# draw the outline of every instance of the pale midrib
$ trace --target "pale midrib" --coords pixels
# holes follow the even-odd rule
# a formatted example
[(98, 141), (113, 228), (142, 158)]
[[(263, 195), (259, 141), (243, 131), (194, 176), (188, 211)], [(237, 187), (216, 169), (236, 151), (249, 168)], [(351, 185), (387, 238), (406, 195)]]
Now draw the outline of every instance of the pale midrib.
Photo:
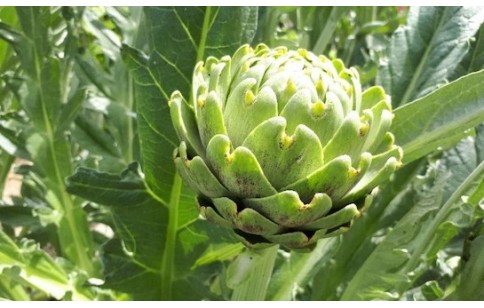
[[(174, 260), (176, 245), (176, 237), (178, 229), (178, 211), (182, 187), (182, 182), (180, 176), (175, 172), (173, 184), (168, 207), (169, 213), (167, 231), (163, 254), (163, 259), (161, 265), (161, 298), (165, 300), (172, 300), (172, 286), (174, 275)], [(197, 51), (197, 56), (196, 61), (197, 63), (203, 59), (208, 32), (210, 25), (211, 7), (207, 5), (205, 12), (200, 41)], [(190, 95), (190, 103), (191, 105), (192, 95)]]
[(204, 17), (201, 35), (200, 42), (198, 46), (196, 62), (202, 61), (203, 57), (204, 57), (205, 47), (208, 34), (208, 30), (210, 26), (210, 23), (211, 7), (207, 5)]
[(174, 273), (174, 260), (176, 245), (176, 238), (178, 226), (178, 211), (182, 185), (181, 179), (179, 175), (175, 173), (169, 204), (169, 213), (167, 231), (165, 244), (162, 264), (161, 265), (161, 296), (163, 300), (172, 300), (172, 285)]
[(439, 22), (434, 32), (433, 32), (431, 40), (427, 46), (423, 55), (415, 72), (412, 76), (411, 81), (406, 90), (399, 104), (400, 106), (406, 104), (409, 100), (415, 89), (418, 81), (422, 72), (423, 68), (427, 62), (427, 58), (428, 58), (433, 46), (434, 41), (444, 22), (445, 18), (445, 11), (439, 18)]

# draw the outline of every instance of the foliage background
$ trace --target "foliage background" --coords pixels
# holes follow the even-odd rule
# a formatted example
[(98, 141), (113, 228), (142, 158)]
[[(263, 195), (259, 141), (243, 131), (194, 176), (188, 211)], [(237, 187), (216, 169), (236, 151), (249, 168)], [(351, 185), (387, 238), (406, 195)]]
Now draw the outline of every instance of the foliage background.
[[(467, 7), (249, 7), (147, 8), (95, 7), (0, 7), (0, 188), (2, 192), (10, 169), (22, 176), (21, 194), (0, 202), (0, 298), (14, 300), (76, 299), (193, 300), (209, 299), (328, 300), (382, 299), (399, 300), (484, 299), (483, 157), (484, 149), (484, 46), (484, 9)], [(313, 252), (279, 251), (272, 275), (251, 280), (248, 269), (266, 264), (262, 256), (247, 250), (226, 231), (199, 219), (193, 195), (176, 175), (171, 155), (178, 142), (170, 121), (167, 98), (176, 89), (189, 96), (192, 70), (197, 61), (233, 53), (241, 44), (262, 42), (272, 47), (304, 48), (340, 59), (348, 66), (357, 66), (363, 86), (382, 85), (391, 95), (396, 114), (393, 129), (398, 144), (405, 148), (404, 166), (374, 194), (374, 203), (365, 215), (354, 222), (350, 231), (339, 237), (320, 241)]]

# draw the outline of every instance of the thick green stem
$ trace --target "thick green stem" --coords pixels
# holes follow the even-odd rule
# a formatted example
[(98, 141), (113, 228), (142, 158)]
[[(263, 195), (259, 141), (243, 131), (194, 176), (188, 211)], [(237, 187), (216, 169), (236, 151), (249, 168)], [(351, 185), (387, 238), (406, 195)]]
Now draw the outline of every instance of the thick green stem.
[(255, 261), (248, 264), (251, 268), (247, 269), (249, 272), (246, 279), (236, 286), (232, 295), (232, 301), (260, 301), (265, 300), (267, 290), (277, 255), (278, 247), (280, 246), (276, 245), (265, 249), (253, 250), (249, 250), (250, 260)]
[(198, 62), (203, 60), (204, 56), (206, 42), (208, 34), (210, 21), (211, 13), (211, 7), (207, 6), (205, 10), (204, 21), (203, 19), (203, 24), (200, 41), (199, 44), (197, 51), (197, 56), (196, 61)]
[(277, 301), (285, 301), (293, 299), (293, 290), (299, 286), (305, 286), (308, 281), (317, 273), (320, 268), (319, 264), (323, 263), (323, 259), (332, 256), (332, 252), (334, 251), (334, 247), (338, 242), (336, 237), (319, 240), (317, 245), (313, 251), (309, 253), (301, 253), (299, 258), (294, 257), (296, 253), (293, 252), (291, 256), (291, 262), (285, 263), (279, 270), (283, 270), (282, 272), (290, 273), (289, 279), (284, 279), (283, 283), (280, 284), (270, 300)]
[(175, 174), (169, 205), (169, 220), (164, 250), (163, 261), (161, 265), (161, 296), (163, 300), (172, 300), (172, 287), (174, 272), (176, 242), (176, 238), (178, 226), (178, 212), (180, 196), (181, 195), (182, 183), (180, 176)]

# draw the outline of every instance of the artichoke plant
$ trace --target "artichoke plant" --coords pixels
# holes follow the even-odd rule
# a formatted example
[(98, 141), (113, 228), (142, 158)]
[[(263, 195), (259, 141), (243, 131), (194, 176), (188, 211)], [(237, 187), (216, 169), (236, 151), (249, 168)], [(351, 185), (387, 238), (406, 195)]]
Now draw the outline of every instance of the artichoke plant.
[(173, 93), (169, 102), (172, 120), (181, 143), (174, 153), (176, 167), (185, 183), (198, 194), (199, 209), (206, 219), (234, 230), (236, 235), (247, 245), (258, 247), (279, 244), (289, 248), (302, 248), (313, 244), (319, 239), (339, 234), (348, 229), (351, 223), (371, 201), (370, 191), (390, 176), (401, 163), (402, 149), (394, 144), (394, 137), (389, 131), (393, 116), (389, 97), (377, 86), (362, 91), (357, 71), (353, 68), (345, 68), (343, 62), (316, 55), (306, 50), (290, 51), (283, 47), (271, 49), (262, 44), (254, 49), (247, 45), (242, 46), (233, 55), (220, 58), (209, 57), (205, 62), (199, 62), (194, 69), (190, 99), (186, 100), (178, 90)]

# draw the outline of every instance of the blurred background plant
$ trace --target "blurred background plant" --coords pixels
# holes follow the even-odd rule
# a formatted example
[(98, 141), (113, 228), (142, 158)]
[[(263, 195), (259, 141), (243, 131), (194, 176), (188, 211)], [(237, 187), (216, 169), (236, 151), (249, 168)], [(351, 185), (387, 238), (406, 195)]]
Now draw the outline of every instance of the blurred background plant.
[(405, 299), (409, 300), (484, 299), (484, 274), (483, 181), (484, 125), (483, 94), (476, 90), (484, 86), (484, 10), (480, 8), (333, 7), (187, 8), (57, 7), (0, 7), (0, 191), (5, 193), (0, 205), (0, 298), (13, 300), (48, 299), (223, 300), (252, 292), (244, 265), (264, 262), (223, 231), (198, 218), (193, 195), (176, 176), (171, 158), (176, 142), (166, 103), (169, 94), (176, 89), (189, 94), (192, 70), (196, 62), (211, 56), (230, 54), (241, 44), (263, 42), (273, 47), (284, 45), (291, 49), (304, 48), (357, 67), (363, 87), (380, 84), (392, 95), (396, 115), (394, 128), (399, 144), (405, 148), (405, 167), (375, 193), (373, 206), (341, 237), (321, 241), (313, 252), (279, 251), (272, 276), (263, 278), (260, 299), (308, 299), (327, 300), (350, 299)]
[[(136, 132), (132, 81), (120, 57), (119, 49), (122, 42), (131, 43), (134, 39), (141, 9), (62, 7), (23, 8), (1, 7), (0, 12), (0, 43), (1, 83), (0, 104), (1, 188), (5, 186), (9, 170), (22, 176), (21, 190), (0, 208), (0, 217), (5, 240), (7, 235), (18, 241), (1, 243), (22, 257), (0, 260), (2, 272), (0, 292), (5, 298), (15, 288), (24, 299), (31, 287), (37, 299), (53, 297), (60, 299), (66, 296), (96, 298), (101, 293), (82, 287), (88, 278), (103, 278), (99, 251), (102, 244), (112, 236), (112, 219), (103, 206), (87, 202), (66, 192), (65, 180), (78, 166), (87, 166), (113, 172), (119, 171), (136, 158)], [(38, 269), (37, 258), (49, 263), (49, 268)]]

